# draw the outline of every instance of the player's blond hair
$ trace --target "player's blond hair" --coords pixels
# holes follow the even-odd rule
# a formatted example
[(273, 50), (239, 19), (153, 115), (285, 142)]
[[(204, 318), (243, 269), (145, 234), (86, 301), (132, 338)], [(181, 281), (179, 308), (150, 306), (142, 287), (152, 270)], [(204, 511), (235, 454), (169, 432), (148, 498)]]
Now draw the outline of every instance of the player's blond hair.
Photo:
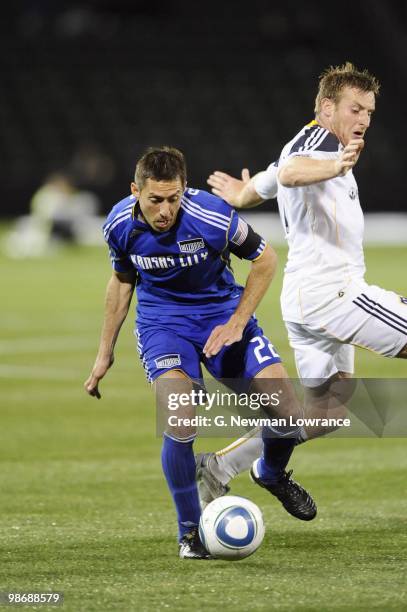
[(321, 102), (323, 98), (328, 98), (337, 103), (340, 98), (342, 90), (346, 87), (352, 87), (365, 92), (372, 92), (377, 96), (379, 92), (380, 84), (376, 77), (372, 75), (366, 70), (358, 70), (351, 62), (347, 62), (340, 66), (327, 68), (319, 77), (319, 87), (315, 102), (315, 113), (318, 114), (321, 109)]

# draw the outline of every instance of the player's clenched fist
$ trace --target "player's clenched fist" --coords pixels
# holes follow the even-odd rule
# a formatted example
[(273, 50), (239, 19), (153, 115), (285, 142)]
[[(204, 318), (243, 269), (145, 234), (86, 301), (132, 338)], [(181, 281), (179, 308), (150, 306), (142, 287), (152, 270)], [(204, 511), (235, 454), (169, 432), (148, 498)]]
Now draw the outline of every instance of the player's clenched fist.
[(348, 144), (345, 146), (336, 162), (337, 176), (342, 176), (346, 174), (357, 162), (360, 154), (364, 146), (364, 140), (360, 138), (361, 139), (356, 139), (350, 140)]

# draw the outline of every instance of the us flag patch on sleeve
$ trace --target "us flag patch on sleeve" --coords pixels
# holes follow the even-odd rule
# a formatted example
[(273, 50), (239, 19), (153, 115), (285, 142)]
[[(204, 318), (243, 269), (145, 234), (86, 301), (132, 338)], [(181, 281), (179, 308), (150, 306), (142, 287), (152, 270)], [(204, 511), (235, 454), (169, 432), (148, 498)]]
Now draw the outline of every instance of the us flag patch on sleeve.
[(237, 245), (238, 246), (242, 245), (245, 240), (246, 240), (248, 233), (248, 225), (243, 219), (239, 218), (238, 225), (235, 233), (231, 239), (231, 242)]

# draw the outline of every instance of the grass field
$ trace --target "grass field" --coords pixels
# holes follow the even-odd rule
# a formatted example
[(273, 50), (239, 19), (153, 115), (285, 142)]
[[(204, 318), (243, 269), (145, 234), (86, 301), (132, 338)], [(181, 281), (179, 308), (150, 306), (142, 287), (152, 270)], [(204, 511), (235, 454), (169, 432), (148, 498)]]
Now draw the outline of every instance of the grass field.
[[(160, 470), (160, 441), (155, 436), (153, 399), (134, 349), (132, 316), (125, 322), (116, 353), (116, 364), (102, 385), (103, 399), (99, 402), (85, 395), (82, 386), (94, 360), (100, 328), (104, 287), (111, 270), (104, 249), (66, 249), (55, 257), (17, 261), (0, 259), (2, 286), (0, 359), (1, 445), (0, 591), (64, 591), (66, 611), (223, 610), (407, 610), (406, 580), (407, 450), (406, 439), (334, 439), (314, 441), (299, 448), (291, 462), (298, 480), (311, 490), (319, 506), (318, 519), (307, 525), (288, 516), (276, 502), (242, 475), (234, 483), (232, 492), (250, 497), (263, 509), (267, 530), (264, 544), (254, 556), (236, 563), (219, 561), (196, 563), (177, 560), (174, 510)], [(405, 267), (407, 248), (367, 249), (368, 280), (407, 294)], [(280, 274), (257, 314), (285, 360), (290, 374), (296, 374), (279, 311), (278, 299), (284, 251), (280, 252)], [(367, 352), (357, 351), (358, 376), (407, 377), (406, 362), (381, 359)], [(196, 450), (216, 450), (221, 440), (198, 440)]]

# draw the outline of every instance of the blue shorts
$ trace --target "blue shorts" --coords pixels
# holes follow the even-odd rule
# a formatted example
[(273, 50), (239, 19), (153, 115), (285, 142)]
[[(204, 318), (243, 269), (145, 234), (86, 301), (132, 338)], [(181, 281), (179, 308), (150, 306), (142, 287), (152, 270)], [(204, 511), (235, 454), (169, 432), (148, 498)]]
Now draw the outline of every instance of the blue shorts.
[(148, 381), (152, 382), (166, 371), (174, 369), (182, 370), (193, 380), (202, 380), (202, 363), (215, 379), (252, 379), (264, 368), (275, 363), (280, 363), (281, 359), (270, 341), (264, 334), (253, 316), (244, 329), (242, 340), (224, 348), (216, 355), (208, 359), (203, 353), (203, 348), (210, 334), (215, 327), (226, 323), (234, 311), (227, 311), (215, 316), (198, 315), (182, 316), (168, 316), (158, 320), (139, 317), (135, 331), (138, 341), (138, 349)]

